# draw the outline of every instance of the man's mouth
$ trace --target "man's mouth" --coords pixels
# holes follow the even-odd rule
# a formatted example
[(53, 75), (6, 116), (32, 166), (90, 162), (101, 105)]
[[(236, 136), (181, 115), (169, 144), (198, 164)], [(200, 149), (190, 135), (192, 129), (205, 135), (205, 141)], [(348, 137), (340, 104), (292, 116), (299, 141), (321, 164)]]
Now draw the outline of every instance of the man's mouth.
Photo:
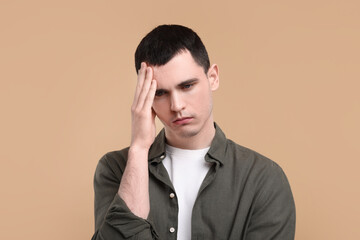
[(173, 123), (177, 125), (181, 125), (189, 123), (194, 119), (191, 117), (184, 117), (182, 118), (178, 118), (173, 121)]

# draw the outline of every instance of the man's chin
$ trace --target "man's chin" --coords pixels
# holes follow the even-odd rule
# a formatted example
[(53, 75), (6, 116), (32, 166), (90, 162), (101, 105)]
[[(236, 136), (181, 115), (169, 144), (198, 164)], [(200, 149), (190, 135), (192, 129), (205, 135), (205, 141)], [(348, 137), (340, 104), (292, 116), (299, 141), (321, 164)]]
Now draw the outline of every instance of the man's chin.
[(181, 131), (179, 134), (180, 137), (185, 138), (190, 138), (196, 136), (198, 133), (198, 131), (194, 131), (195, 130), (191, 131)]
[(191, 124), (187, 124), (189, 125), (183, 125), (180, 127), (178, 127), (174, 133), (180, 137), (185, 138), (190, 138), (196, 136), (199, 132), (199, 131), (196, 127)]
[(184, 138), (188, 138), (196, 136), (196, 135), (200, 132), (191, 125), (193, 124), (185, 124), (183, 125), (177, 126), (174, 128), (170, 128), (166, 129), (166, 132), (170, 133), (170, 134), (175, 136), (176, 137)]

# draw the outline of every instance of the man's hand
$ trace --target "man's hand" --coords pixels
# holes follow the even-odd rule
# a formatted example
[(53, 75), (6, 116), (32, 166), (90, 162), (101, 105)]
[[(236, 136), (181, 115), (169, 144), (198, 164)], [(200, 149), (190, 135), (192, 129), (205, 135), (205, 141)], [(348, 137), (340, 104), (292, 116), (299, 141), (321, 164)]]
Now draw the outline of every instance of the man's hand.
[(131, 143), (130, 147), (133, 149), (149, 149), (154, 140), (156, 134), (155, 123), (155, 113), (152, 108), (153, 103), (156, 90), (156, 82), (153, 78), (153, 69), (147, 65), (143, 62), (140, 69), (138, 73), (137, 85), (133, 102), (131, 109), (132, 117), (132, 132)]
[(138, 80), (133, 103), (131, 108), (132, 116), (132, 133), (131, 144), (129, 149), (127, 162), (125, 170), (121, 180), (118, 193), (132, 212), (139, 217), (146, 219), (150, 211), (149, 190), (148, 161), (148, 151), (155, 138), (156, 131), (155, 128), (155, 113), (152, 108), (156, 89), (156, 82), (153, 78), (153, 70), (144, 63), (142, 63), (138, 75)]

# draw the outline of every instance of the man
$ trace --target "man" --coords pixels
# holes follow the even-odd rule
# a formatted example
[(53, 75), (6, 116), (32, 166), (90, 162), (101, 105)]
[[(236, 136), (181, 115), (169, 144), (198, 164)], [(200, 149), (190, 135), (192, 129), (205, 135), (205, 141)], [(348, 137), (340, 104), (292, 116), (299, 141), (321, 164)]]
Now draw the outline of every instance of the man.
[[(102, 240), (123, 239), (178, 239), (182, 240), (199, 239), (293, 239), (295, 228), (295, 208), (291, 190), (286, 177), (282, 170), (276, 163), (253, 151), (238, 145), (225, 137), (219, 126), (214, 122), (212, 112), (212, 94), (219, 86), (218, 66), (210, 63), (206, 49), (197, 34), (190, 29), (179, 25), (162, 25), (154, 29), (143, 38), (135, 52), (135, 63), (138, 74), (137, 85), (132, 106), (132, 132), (130, 148), (108, 153), (99, 161), (94, 178), (95, 200), (95, 225), (96, 231), (92, 239)], [(156, 115), (164, 125), (163, 130), (155, 137), (155, 119)]]

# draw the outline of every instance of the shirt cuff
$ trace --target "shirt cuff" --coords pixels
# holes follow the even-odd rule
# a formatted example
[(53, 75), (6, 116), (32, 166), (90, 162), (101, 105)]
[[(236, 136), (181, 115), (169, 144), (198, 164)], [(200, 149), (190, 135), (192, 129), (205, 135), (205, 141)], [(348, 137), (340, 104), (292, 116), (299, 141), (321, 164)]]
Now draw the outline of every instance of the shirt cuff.
[(153, 228), (151, 223), (147, 220), (137, 216), (133, 214), (124, 201), (117, 193), (110, 205), (107, 215), (106, 213), (105, 221), (111, 226), (121, 233), (125, 238), (128, 238), (138, 234), (152, 236), (152, 234), (156, 240), (157, 235)]

